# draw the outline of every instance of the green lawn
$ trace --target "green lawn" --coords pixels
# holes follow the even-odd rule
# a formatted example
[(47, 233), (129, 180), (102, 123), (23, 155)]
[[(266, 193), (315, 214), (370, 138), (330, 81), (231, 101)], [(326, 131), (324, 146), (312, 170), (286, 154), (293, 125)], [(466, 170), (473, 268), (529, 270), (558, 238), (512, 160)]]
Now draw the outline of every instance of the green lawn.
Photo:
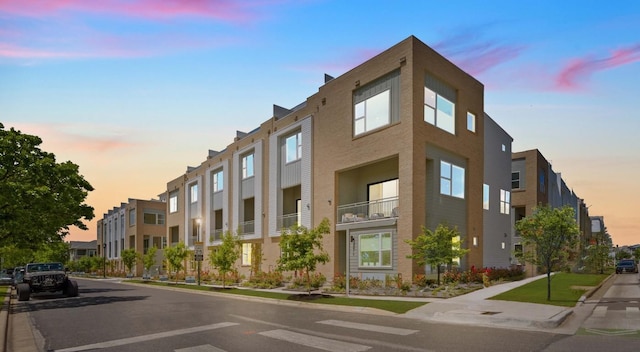
[(301, 301), (309, 303), (314, 303), (338, 305), (344, 306), (365, 307), (384, 310), (399, 314), (403, 314), (410, 310), (426, 304), (428, 302), (366, 299), (343, 297), (338, 297), (327, 295), (313, 295), (313, 299), (307, 299), (306, 293), (287, 293), (234, 288), (214, 288), (207, 286), (201, 286), (148, 281), (131, 280), (130, 282), (169, 287), (175, 287), (185, 289), (241, 295), (274, 299)]
[(8, 286), (0, 286), (0, 309), (5, 308), (3, 307), (4, 303), (4, 298), (6, 295), (8, 290), (10, 290), (10, 287)]
[(534, 303), (547, 304), (571, 307), (575, 306), (579, 298), (592, 287), (599, 285), (599, 284), (610, 275), (594, 274), (557, 273), (551, 277), (551, 300), (547, 302), (547, 277), (543, 278), (490, 298), (490, 299)]

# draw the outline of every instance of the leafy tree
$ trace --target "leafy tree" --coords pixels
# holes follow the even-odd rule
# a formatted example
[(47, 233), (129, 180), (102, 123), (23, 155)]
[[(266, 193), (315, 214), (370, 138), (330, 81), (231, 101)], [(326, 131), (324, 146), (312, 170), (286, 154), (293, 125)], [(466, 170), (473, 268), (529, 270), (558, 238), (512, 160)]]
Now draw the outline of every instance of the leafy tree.
[(455, 258), (463, 257), (470, 250), (461, 248), (460, 234), (456, 227), (451, 228), (446, 225), (439, 224), (434, 232), (422, 226), (422, 233), (413, 240), (405, 240), (411, 247), (413, 251), (413, 255), (408, 255), (407, 258), (416, 260), (417, 264), (422, 266), (428, 264), (437, 268), (437, 282), (440, 286), (441, 265), (451, 264)]
[(223, 288), (225, 287), (226, 278), (226, 274), (232, 270), (235, 263), (241, 255), (240, 248), (240, 241), (238, 236), (233, 234), (229, 231), (226, 231), (222, 238), (222, 242), (220, 246), (217, 247), (209, 253), (209, 259), (211, 263), (219, 272), (222, 276)]
[(155, 257), (157, 250), (157, 248), (154, 244), (152, 247), (148, 249), (146, 254), (144, 254), (142, 259), (143, 261), (143, 266), (147, 275), (150, 275), (149, 272), (153, 266), (154, 266), (156, 261)]
[(547, 275), (547, 300), (551, 300), (551, 271), (565, 269), (569, 263), (571, 256), (575, 254), (579, 231), (575, 218), (574, 208), (567, 206), (560, 208), (552, 208), (547, 205), (535, 207), (533, 214), (518, 221), (515, 226), (517, 231), (521, 234), (523, 246), (522, 259), (531, 264), (544, 268)]
[(0, 255), (3, 259), (3, 267), (11, 267), (22, 266), (28, 263), (33, 261), (34, 255), (34, 251), (30, 249), (24, 248), (20, 248), (13, 244), (0, 248)]
[(640, 261), (640, 247), (636, 248), (635, 249), (633, 252), (633, 256), (636, 260), (636, 262)]
[(616, 260), (627, 259), (631, 258), (632, 257), (632, 253), (624, 249), (617, 251), (616, 255)]
[(57, 262), (66, 263), (69, 259), (70, 244), (65, 242), (61, 240), (56, 240), (44, 244), (41, 248), (34, 252), (33, 262)]
[(184, 262), (188, 256), (189, 252), (183, 241), (181, 241), (176, 245), (167, 247), (164, 251), (165, 258), (166, 258), (171, 269), (176, 270), (176, 283), (177, 281), (177, 274), (182, 270), (184, 266)]
[(303, 226), (297, 226), (295, 225), (288, 229), (283, 230), (280, 240), (281, 257), (277, 260), (279, 270), (288, 271), (304, 270), (306, 275), (307, 292), (311, 295), (311, 280), (310, 273), (315, 271), (318, 263), (325, 264), (330, 260), (329, 255), (323, 250), (322, 241), (323, 235), (330, 234), (330, 227), (328, 218), (324, 218), (316, 228), (310, 230)]
[(7, 131), (0, 122), (0, 246), (14, 244), (21, 248), (37, 249), (44, 243), (59, 241), (67, 235), (70, 225), (84, 230), (88, 230), (83, 220), (90, 220), (94, 217), (93, 208), (84, 203), (89, 191), (94, 189), (80, 174), (78, 166), (69, 161), (57, 164), (54, 154), (42, 151), (39, 146), (42, 142), (39, 137), (21, 133), (13, 128)]
[(129, 248), (121, 251), (121, 256), (123, 263), (129, 272), (131, 273), (133, 268), (138, 260), (140, 259), (140, 254), (133, 248)]

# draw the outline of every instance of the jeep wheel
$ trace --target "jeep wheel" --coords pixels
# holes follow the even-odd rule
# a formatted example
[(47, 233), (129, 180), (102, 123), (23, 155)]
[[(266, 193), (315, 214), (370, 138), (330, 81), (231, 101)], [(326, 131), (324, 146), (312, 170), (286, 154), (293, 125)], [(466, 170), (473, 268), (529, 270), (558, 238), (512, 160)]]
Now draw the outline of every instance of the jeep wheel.
[(68, 297), (75, 297), (79, 295), (78, 285), (76, 281), (68, 280), (65, 289), (65, 295)]
[(29, 284), (25, 283), (19, 283), (16, 288), (18, 297), (18, 301), (28, 301), (30, 298), (30, 288)]

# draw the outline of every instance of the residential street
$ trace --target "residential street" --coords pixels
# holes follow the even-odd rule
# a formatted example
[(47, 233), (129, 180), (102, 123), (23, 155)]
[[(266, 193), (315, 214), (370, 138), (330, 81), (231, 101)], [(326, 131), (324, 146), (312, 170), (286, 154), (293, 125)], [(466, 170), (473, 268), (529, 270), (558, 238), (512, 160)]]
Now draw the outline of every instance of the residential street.
[[(25, 321), (32, 326), (41, 351), (207, 351), (245, 351), (249, 350), (272, 351), (547, 351), (572, 351), (578, 346), (585, 346), (581, 351), (636, 351), (640, 343), (638, 337), (569, 335), (552, 331), (546, 332), (437, 323), (401, 316), (339, 306), (324, 306), (272, 300), (267, 301), (223, 295), (154, 288), (120, 283), (116, 280), (79, 280), (80, 296), (75, 298), (56, 296), (34, 296), (30, 302), (14, 302), (12, 318), (29, 317)], [(619, 276), (609, 290), (615, 290), (634, 276), (637, 284), (637, 275)], [(19, 348), (9, 351), (22, 352)]]

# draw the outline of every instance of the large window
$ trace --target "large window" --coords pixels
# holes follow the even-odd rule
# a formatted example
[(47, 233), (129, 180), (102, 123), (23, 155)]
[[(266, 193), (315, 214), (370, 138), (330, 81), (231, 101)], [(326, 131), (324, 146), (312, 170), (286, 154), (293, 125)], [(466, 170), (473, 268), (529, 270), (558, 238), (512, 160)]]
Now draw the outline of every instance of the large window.
[(519, 189), (520, 187), (520, 172), (518, 171), (514, 172), (512, 172), (512, 189)]
[(425, 122), (432, 124), (452, 134), (455, 134), (455, 104), (444, 97), (438, 94), (425, 86), (424, 91), (424, 118)]
[(190, 203), (197, 203), (198, 199), (198, 185), (197, 183), (190, 186)]
[(505, 190), (500, 190), (500, 212), (503, 214), (510, 214), (510, 192)]
[(358, 135), (389, 124), (390, 122), (390, 90), (386, 90), (356, 104), (354, 110), (354, 135)]
[(287, 163), (295, 161), (301, 159), (302, 155), (302, 136), (301, 132), (299, 132), (286, 138), (285, 142), (286, 150), (286, 161)]
[(223, 190), (224, 188), (224, 181), (223, 172), (224, 171), (220, 170), (216, 172), (213, 172), (212, 179), (213, 177), (213, 192), (218, 192)]
[(359, 235), (359, 267), (392, 267), (392, 246), (391, 233), (376, 233), (374, 234), (365, 234)]
[(178, 192), (176, 191), (174, 191), (169, 194), (169, 211), (170, 213), (174, 213), (178, 211)]
[(489, 204), (490, 190), (490, 186), (486, 184), (483, 184), (483, 209), (488, 210), (489, 210)]
[(254, 175), (254, 154), (248, 154), (250, 155), (245, 155), (242, 159), (242, 178), (244, 179), (255, 176)]
[(164, 214), (156, 213), (149, 213), (145, 212), (143, 215), (144, 221), (145, 224), (160, 225), (164, 224), (165, 223)]
[(465, 169), (447, 162), (441, 160), (440, 167), (440, 193), (442, 194), (464, 199), (465, 195)]
[(129, 212), (129, 226), (134, 226), (136, 223), (136, 213), (135, 209), (130, 209)]

